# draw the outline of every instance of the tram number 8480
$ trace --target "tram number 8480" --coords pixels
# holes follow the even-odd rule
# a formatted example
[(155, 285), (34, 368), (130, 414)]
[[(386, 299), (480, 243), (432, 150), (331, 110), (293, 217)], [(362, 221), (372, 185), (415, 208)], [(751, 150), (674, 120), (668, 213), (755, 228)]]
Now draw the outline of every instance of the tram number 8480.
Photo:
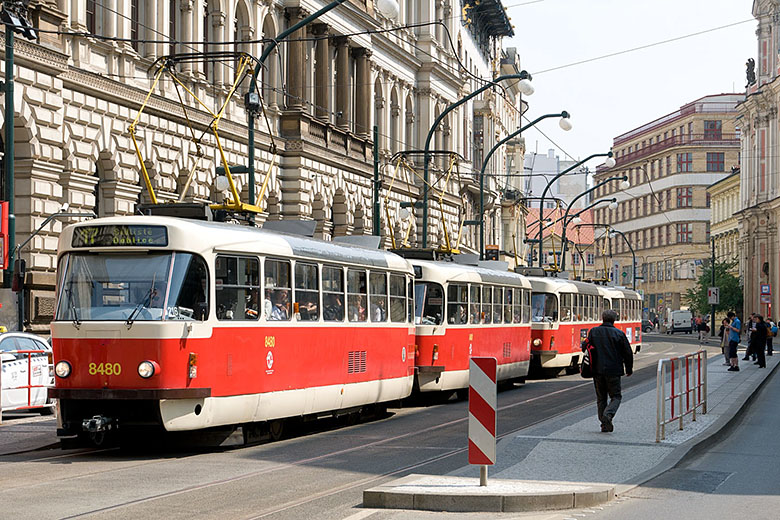
[(88, 367), (88, 371), (90, 375), (97, 375), (97, 374), (110, 376), (113, 375), (120, 375), (122, 370), (120, 363), (90, 363)]

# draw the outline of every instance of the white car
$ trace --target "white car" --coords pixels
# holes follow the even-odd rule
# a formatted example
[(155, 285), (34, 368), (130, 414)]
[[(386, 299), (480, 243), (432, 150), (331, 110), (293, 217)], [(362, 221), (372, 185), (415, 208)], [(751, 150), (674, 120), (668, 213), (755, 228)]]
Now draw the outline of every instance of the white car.
[[(54, 380), (52, 356), (52, 349), (45, 340), (33, 334), (14, 332), (0, 333), (0, 356), (2, 360), (2, 373), (0, 377), (0, 403), (2, 411), (18, 410), (35, 408), (40, 410), (40, 414), (48, 414), (53, 412), (53, 405), (47, 398), (48, 387), (54, 387)], [(24, 353), (24, 351), (32, 351), (32, 353)]]

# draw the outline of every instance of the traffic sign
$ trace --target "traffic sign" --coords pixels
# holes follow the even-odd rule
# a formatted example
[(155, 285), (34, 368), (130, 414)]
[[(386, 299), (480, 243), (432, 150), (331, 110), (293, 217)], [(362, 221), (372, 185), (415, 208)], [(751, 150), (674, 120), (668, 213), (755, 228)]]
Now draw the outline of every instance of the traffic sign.
[(468, 464), (489, 465), (495, 464), (496, 458), (496, 431), (497, 385), (496, 380), (497, 362), (496, 358), (488, 357), (472, 357), (470, 361), (469, 376), (469, 409), (468, 432)]
[(771, 304), (771, 295), (767, 294), (763, 294), (760, 296), (760, 300), (761, 304)]
[(771, 295), (771, 284), (767, 283), (768, 284), (760, 284), (761, 291), (760, 292), (761, 295)]
[(718, 305), (719, 303), (719, 288), (717, 287), (712, 287), (708, 288), (708, 303), (711, 305)]

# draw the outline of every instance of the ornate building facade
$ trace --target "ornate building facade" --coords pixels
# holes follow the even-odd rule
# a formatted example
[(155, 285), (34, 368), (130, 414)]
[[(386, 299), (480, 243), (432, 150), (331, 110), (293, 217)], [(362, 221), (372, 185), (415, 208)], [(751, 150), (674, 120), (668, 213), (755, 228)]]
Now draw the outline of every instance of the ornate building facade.
[[(467, 0), (400, 0), (400, 17), (390, 21), (375, 10), (372, 0), (350, 0), (293, 35), (272, 53), (259, 77), (267, 116), (256, 119), (256, 186), (249, 186), (246, 173), (235, 175), (243, 201), (252, 189), (259, 195), (265, 172), (270, 169), (268, 188), (257, 203), (264, 209), (256, 220), (295, 219), (315, 220), (317, 237), (371, 233), (373, 182), (373, 125), (378, 127), (379, 158), (383, 177), (381, 197), (387, 196), (392, 221), (380, 224), (387, 245), (391, 234), (402, 238), (411, 225), (411, 245), (419, 245), (425, 233), (430, 247), (444, 243), (442, 222), (455, 231), (463, 220), (478, 219), (479, 167), (483, 151), (519, 126), (523, 106), (517, 82), (487, 92), (448, 114), (436, 130), (431, 149), (455, 151), (460, 172), (445, 182), (446, 161), (435, 156), (431, 176), (435, 194), (444, 191), (442, 205), (433, 194), (429, 202), (430, 220), (425, 230), (420, 208), (404, 221), (400, 205), (421, 199), (420, 155), (409, 156), (414, 168), (395, 179), (388, 194), (396, 153), (422, 148), (433, 121), (449, 105), (484, 84), (484, 79), (520, 69), (516, 54), (503, 52), (500, 40), (514, 31), (500, 2), (478, 3)], [(128, 130), (153, 83), (156, 61), (171, 54), (240, 51), (259, 57), (264, 41), (324, 6), (321, 1), (238, 0), (61, 0), (30, 2), (30, 18), (41, 31), (37, 42), (15, 39), (15, 166), (17, 244), (34, 232), (44, 220), (67, 202), (72, 210), (91, 210), (101, 216), (132, 214), (149, 197), (140, 180), (140, 167)], [(220, 163), (214, 136), (207, 132), (214, 111), (225, 102), (236, 74), (236, 60), (232, 57), (178, 61), (174, 71), (188, 91), (180, 104), (174, 81), (167, 77), (156, 84), (137, 126), (136, 137), (159, 200), (178, 200), (192, 170), (193, 180), (182, 197), (189, 201), (220, 200), (213, 178)], [(57, 221), (40, 233), (22, 253), (29, 269), (26, 320), (32, 330), (44, 330), (53, 315), (53, 292), (57, 237), (63, 225)], [(249, 83), (244, 79), (220, 122), (220, 141), (230, 165), (247, 165), (247, 112), (242, 99)], [(517, 220), (513, 211), (501, 205), (496, 174), (486, 179), (486, 243), (503, 244), (503, 235)], [(523, 158), (521, 140), (511, 150), (494, 155), (491, 172), (506, 172), (508, 155)], [(478, 227), (466, 227), (460, 249), (474, 251), (478, 244)], [(0, 320), (5, 325), (14, 324), (14, 310), (4, 304)], [(189, 122), (203, 139), (191, 140)]]

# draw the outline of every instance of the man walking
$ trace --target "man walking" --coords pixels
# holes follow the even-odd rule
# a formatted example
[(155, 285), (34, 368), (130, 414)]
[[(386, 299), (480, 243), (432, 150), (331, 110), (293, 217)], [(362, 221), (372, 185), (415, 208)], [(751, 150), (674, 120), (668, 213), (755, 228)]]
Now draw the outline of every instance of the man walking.
[[(601, 423), (601, 432), (612, 432), (614, 428), (612, 421), (619, 407), (622, 398), (621, 389), (621, 378), (624, 374), (628, 376), (632, 375), (633, 359), (633, 354), (625, 333), (613, 326), (618, 314), (613, 309), (606, 309), (602, 315), (603, 324), (591, 329), (588, 335), (588, 340), (594, 348), (594, 355), (591, 361), (595, 391), (597, 399), (598, 417)], [(607, 405), (607, 396), (610, 400)]]
[(726, 316), (732, 321), (729, 325), (729, 344), (728, 355), (731, 366), (728, 369), (728, 371), (739, 371), (737, 350), (739, 344), (741, 329), (741, 322), (734, 312), (730, 311)]

